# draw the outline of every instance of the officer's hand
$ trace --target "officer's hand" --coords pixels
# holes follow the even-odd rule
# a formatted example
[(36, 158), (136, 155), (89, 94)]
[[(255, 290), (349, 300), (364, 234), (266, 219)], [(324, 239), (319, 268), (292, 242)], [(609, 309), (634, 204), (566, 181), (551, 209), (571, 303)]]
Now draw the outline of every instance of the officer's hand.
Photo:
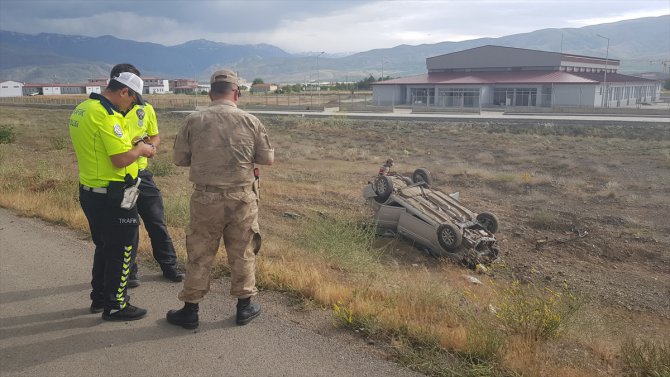
[(141, 156), (147, 157), (150, 158), (154, 156), (155, 152), (155, 147), (151, 144), (140, 142), (142, 143), (138, 143), (137, 147)]

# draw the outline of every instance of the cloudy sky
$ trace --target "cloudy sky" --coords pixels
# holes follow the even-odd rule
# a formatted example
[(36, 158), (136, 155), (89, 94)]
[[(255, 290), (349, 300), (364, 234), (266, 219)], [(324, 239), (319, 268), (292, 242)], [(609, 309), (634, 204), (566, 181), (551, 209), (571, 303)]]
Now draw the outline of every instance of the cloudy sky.
[(447, 41), (458, 41), (482, 37), (495, 37), (547, 28), (570, 28), (635, 18), (670, 14), (670, 0), (416, 0), (412, 1), (312, 0), (297, 1), (287, 0), (266, 1), (256, 0), (231, 1), (215, 0), (133, 0), (0, 0), (0, 29), (33, 34), (44, 32), (89, 36), (112, 35), (119, 38), (173, 45), (196, 39), (203, 39), (234, 44), (270, 43), (292, 53), (322, 51), (329, 53), (366, 51), (371, 49), (392, 47), (402, 44), (414, 45)]

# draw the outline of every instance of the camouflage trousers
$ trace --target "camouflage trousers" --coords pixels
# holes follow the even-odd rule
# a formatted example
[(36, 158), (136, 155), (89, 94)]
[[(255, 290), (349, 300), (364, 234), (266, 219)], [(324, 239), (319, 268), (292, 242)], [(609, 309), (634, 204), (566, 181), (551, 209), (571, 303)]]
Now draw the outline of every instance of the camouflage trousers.
[(257, 291), (255, 283), (255, 257), (261, 247), (261, 238), (259, 233), (257, 197), (251, 187), (224, 189), (197, 186), (190, 200), (190, 223), (186, 233), (186, 242), (188, 258), (183, 289), (178, 296), (181, 301), (196, 303), (200, 302), (210, 289), (210, 272), (222, 238), (224, 243), (231, 271), (231, 285), (230, 294), (237, 298), (246, 298), (256, 295)]

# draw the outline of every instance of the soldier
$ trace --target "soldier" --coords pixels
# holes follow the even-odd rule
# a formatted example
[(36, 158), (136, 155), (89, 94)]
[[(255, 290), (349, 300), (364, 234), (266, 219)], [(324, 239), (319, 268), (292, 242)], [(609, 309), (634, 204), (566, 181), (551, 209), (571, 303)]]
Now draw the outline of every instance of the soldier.
[(199, 323), (198, 315), (199, 303), (210, 289), (210, 271), (222, 237), (224, 242), (231, 270), (231, 295), (237, 298), (236, 324), (245, 325), (258, 316), (261, 311), (260, 305), (251, 302), (251, 298), (257, 294), (255, 279), (255, 257), (261, 246), (261, 237), (259, 233), (257, 193), (254, 189), (254, 164), (271, 165), (274, 161), (274, 150), (271, 145), (265, 128), (257, 118), (237, 108), (237, 102), (241, 94), (236, 74), (228, 70), (220, 70), (211, 75), (210, 107), (202, 111), (192, 114), (177, 135), (174, 146), (174, 163), (179, 166), (190, 166), (190, 180), (195, 184), (190, 203), (190, 219), (186, 242), (188, 258), (184, 283), (179, 299), (185, 303), (182, 309), (169, 311), (166, 316), (169, 323), (191, 329), (198, 327)]
[(382, 166), (381, 164), (379, 171), (379, 175), (387, 175), (392, 171), (390, 170), (394, 164), (394, 160), (391, 158), (390, 158), (386, 160), (386, 161)]

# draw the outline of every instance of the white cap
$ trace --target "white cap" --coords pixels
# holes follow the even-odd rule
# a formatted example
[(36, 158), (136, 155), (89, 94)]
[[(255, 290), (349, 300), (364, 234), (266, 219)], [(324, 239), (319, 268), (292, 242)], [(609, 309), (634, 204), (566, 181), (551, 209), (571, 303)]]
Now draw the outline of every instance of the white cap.
[(143, 89), (143, 80), (138, 76), (130, 72), (121, 72), (117, 77), (111, 78), (114, 80), (126, 86), (137, 94), (140, 105), (144, 102), (141, 96)]

